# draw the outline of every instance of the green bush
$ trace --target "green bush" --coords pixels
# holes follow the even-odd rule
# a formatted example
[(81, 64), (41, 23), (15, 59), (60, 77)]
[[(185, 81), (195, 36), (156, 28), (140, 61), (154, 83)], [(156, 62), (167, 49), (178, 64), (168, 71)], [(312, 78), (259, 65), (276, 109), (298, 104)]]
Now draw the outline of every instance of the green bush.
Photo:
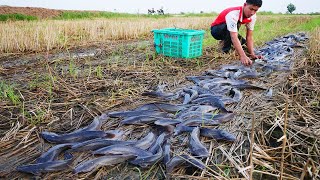
[(27, 21), (38, 20), (38, 18), (34, 16), (27, 15), (16, 13), (14, 14), (0, 14), (0, 21)]

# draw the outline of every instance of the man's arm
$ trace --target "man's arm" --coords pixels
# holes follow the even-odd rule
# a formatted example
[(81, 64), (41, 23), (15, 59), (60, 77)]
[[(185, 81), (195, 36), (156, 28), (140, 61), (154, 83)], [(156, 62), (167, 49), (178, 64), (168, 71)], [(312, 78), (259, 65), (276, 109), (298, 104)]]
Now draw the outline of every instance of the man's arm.
[(259, 56), (255, 55), (254, 50), (254, 44), (253, 35), (253, 31), (248, 29), (247, 28), (246, 39), (246, 43), (248, 50), (249, 53), (251, 58), (254, 59), (260, 59), (263, 57), (259, 55), (257, 55)]
[[(251, 65), (252, 63), (252, 62), (249, 57), (247, 57), (244, 51), (238, 38), (238, 33), (236, 32), (230, 32), (230, 34), (233, 45), (240, 56), (240, 59), (241, 63), (247, 66)], [(253, 48), (253, 43), (252, 46)]]

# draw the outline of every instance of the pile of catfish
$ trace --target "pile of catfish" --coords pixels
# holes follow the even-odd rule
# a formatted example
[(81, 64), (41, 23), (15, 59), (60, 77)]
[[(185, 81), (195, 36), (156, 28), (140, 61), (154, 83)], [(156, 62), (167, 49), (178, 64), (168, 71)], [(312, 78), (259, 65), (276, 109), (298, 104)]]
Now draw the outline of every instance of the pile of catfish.
[[(293, 63), (288, 56), (294, 53), (293, 47), (304, 47), (298, 43), (308, 39), (304, 33), (297, 33), (278, 38), (266, 43), (266, 45), (255, 53), (263, 55), (263, 59), (256, 60), (250, 68), (240, 65), (225, 65), (217, 70), (209, 70), (200, 76), (188, 76), (187, 79), (193, 82), (193, 85), (179, 89), (174, 92), (165, 92), (163, 84), (157, 90), (143, 93), (143, 95), (158, 98), (162, 101), (145, 104), (132, 110), (105, 113), (95, 118), (91, 124), (67, 134), (58, 134), (51, 132), (42, 132), (41, 137), (50, 143), (55, 144), (31, 164), (18, 166), (16, 170), (37, 175), (48, 172), (54, 172), (70, 168), (76, 152), (86, 152), (94, 154), (92, 159), (84, 161), (72, 168), (74, 173), (82, 173), (92, 171), (102, 166), (111, 165), (125, 162), (145, 168), (157, 163), (163, 163), (168, 174), (176, 168), (184, 165), (193, 166), (200, 169), (205, 169), (205, 164), (201, 161), (210, 155), (205, 144), (200, 141), (200, 136), (231, 142), (237, 140), (234, 135), (226, 131), (215, 128), (207, 128), (203, 127), (216, 127), (220, 124), (234, 120), (235, 112), (227, 109), (226, 104), (237, 103), (242, 99), (242, 89), (261, 89), (267, 97), (272, 97), (272, 89), (256, 85), (242, 78), (257, 78), (266, 77), (275, 71), (288, 71), (292, 69)], [(119, 118), (120, 126), (133, 125), (149, 125), (150, 131), (143, 137), (137, 140), (128, 140), (123, 131), (117, 129), (105, 131), (101, 130), (102, 123), (111, 118)], [(189, 136), (188, 149), (182, 154), (172, 156), (171, 140), (186, 132)], [(180, 102), (178, 105), (169, 102)], [(63, 155), (64, 159), (58, 159)]]

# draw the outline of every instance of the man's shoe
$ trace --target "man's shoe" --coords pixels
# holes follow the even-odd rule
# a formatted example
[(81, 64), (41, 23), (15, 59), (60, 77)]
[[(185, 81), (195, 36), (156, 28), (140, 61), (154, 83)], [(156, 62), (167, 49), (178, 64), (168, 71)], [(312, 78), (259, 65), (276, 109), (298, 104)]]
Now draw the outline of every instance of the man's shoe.
[(219, 49), (220, 49), (225, 53), (229, 53), (231, 47), (227, 47), (225, 46), (225, 42), (222, 40), (220, 40), (219, 43)]

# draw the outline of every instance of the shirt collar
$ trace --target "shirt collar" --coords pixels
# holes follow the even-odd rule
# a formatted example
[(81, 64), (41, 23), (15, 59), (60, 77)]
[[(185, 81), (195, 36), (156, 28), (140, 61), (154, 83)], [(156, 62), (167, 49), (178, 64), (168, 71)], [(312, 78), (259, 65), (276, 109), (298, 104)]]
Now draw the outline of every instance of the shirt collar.
[(240, 18), (240, 22), (244, 21), (243, 20), (243, 16), (244, 4), (242, 7)]

